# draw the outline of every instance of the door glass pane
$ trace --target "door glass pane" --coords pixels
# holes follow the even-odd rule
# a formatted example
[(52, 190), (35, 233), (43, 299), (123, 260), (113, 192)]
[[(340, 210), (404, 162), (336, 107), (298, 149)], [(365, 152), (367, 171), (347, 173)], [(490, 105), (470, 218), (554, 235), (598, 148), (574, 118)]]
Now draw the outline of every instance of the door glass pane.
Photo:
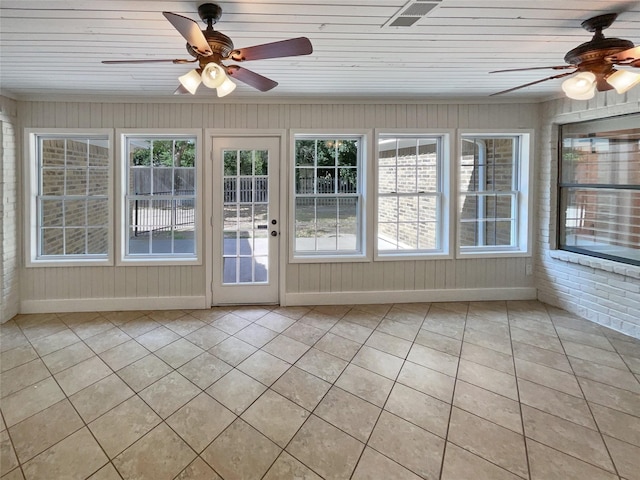
[[(268, 199), (268, 152), (264, 150), (225, 150), (223, 172), (224, 198), (223, 255), (223, 285), (267, 283), (269, 279), (268, 274), (269, 212), (267, 203)], [(235, 168), (237, 160), (239, 168)]]

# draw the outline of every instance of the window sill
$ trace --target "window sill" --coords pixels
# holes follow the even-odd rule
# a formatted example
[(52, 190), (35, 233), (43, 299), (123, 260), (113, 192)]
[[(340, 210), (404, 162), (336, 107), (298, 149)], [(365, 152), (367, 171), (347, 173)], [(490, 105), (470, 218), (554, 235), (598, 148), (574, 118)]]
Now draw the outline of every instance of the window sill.
[(117, 265), (120, 266), (142, 267), (147, 266), (198, 266), (202, 264), (201, 259), (197, 258), (179, 257), (181, 258), (158, 257), (136, 258), (129, 257), (118, 260)]
[(47, 259), (28, 259), (25, 265), (26, 268), (40, 268), (44, 267), (48, 268), (53, 267), (108, 267), (113, 266), (113, 261), (110, 259), (98, 259), (94, 258), (90, 259), (59, 259), (61, 260)]
[(550, 250), (548, 253), (551, 258), (569, 263), (578, 264), (595, 269), (617, 274), (637, 279), (640, 279), (640, 267), (638, 267), (595, 257), (575, 253), (562, 250)]
[(357, 255), (347, 254), (343, 255), (329, 254), (324, 255), (320, 254), (314, 255), (298, 255), (300, 254), (290, 257), (289, 262), (293, 264), (327, 263), (348, 263), (346, 262), (356, 263), (371, 262), (371, 257), (364, 255)]

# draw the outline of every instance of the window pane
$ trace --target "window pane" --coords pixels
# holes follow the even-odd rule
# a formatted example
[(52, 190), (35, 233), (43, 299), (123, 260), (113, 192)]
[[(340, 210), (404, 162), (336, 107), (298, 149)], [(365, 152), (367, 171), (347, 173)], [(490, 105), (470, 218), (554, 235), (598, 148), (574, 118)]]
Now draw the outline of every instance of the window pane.
[(357, 246), (357, 219), (358, 215), (357, 208), (357, 199), (353, 198), (347, 199), (338, 199), (338, 229), (339, 233), (338, 240), (338, 250), (356, 250)]
[(40, 231), (42, 236), (41, 243), (41, 255), (64, 255), (64, 230), (61, 228), (44, 228)]
[(315, 140), (296, 140), (295, 163), (296, 166), (314, 166), (315, 158)]
[(63, 224), (63, 204), (62, 200), (42, 200), (40, 204), (41, 208), (41, 217), (40, 222), (43, 227), (62, 226)]
[(316, 238), (315, 198), (297, 198), (295, 209), (295, 225), (296, 251), (315, 251), (316, 247), (315, 236)]
[(54, 169), (49, 168), (41, 170), (42, 191), (40, 192), (45, 196), (60, 196), (64, 195), (65, 189), (65, 173), (64, 169)]
[(224, 157), (224, 176), (233, 176), (237, 175), (237, 151), (233, 150), (231, 151), (224, 151), (223, 155)]
[(152, 143), (152, 165), (155, 167), (174, 167), (173, 152), (173, 141), (169, 140), (154, 140)]

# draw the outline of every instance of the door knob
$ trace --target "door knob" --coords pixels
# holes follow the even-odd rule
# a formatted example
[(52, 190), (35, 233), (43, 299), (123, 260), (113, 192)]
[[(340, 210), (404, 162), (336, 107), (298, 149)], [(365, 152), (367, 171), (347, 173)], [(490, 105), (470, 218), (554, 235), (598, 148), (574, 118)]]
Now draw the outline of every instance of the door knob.
[(271, 236), (275, 236), (274, 237), (278, 235), (278, 232), (274, 230), (275, 231), (271, 231)]

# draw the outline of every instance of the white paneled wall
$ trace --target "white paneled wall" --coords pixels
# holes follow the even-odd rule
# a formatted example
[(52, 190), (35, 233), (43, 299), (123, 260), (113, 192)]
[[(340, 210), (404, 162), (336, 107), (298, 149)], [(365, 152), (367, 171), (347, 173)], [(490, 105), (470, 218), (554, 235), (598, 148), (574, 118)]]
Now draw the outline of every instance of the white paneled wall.
[(640, 268), (581, 255), (556, 250), (556, 189), (558, 162), (558, 125), (624, 114), (640, 112), (640, 88), (636, 88), (623, 95), (619, 95), (614, 91), (599, 94), (590, 101), (575, 101), (564, 99), (543, 103), (542, 108), (542, 128), (540, 134), (540, 167), (538, 171), (539, 225), (536, 259), (536, 284), (540, 300), (560, 307), (596, 322), (640, 339)]
[[(262, 129), (359, 129), (394, 128), (422, 129), (463, 128), (494, 129), (538, 128), (540, 106), (536, 104), (418, 104), (326, 103), (319, 102), (278, 104), (272, 103), (123, 103), (26, 102), (19, 102), (19, 117), (23, 128), (167, 128), (250, 129), (252, 134)], [(410, 301), (427, 301), (469, 299), (534, 298), (534, 277), (526, 274), (527, 258), (504, 258), (499, 259), (432, 260), (341, 263), (287, 264), (285, 269), (286, 289), (281, 294), (281, 303), (336, 303)], [(199, 309), (209, 285), (205, 265), (165, 267), (88, 267), (22, 268), (21, 273), (21, 297), (23, 310), (104, 309), (119, 305), (123, 308), (186, 308), (190, 304)], [(205, 192), (204, 202), (211, 202), (211, 192)], [(291, 162), (285, 157), (282, 165), (288, 169)], [(206, 232), (208, 241), (212, 232)]]
[(20, 221), (18, 195), (19, 172), (17, 158), (17, 103), (9, 98), (0, 96), (0, 155), (2, 159), (2, 170), (0, 174), (0, 195), (2, 207), (0, 217), (0, 324), (16, 315), (19, 310), (19, 280), (20, 252), (19, 235)]

